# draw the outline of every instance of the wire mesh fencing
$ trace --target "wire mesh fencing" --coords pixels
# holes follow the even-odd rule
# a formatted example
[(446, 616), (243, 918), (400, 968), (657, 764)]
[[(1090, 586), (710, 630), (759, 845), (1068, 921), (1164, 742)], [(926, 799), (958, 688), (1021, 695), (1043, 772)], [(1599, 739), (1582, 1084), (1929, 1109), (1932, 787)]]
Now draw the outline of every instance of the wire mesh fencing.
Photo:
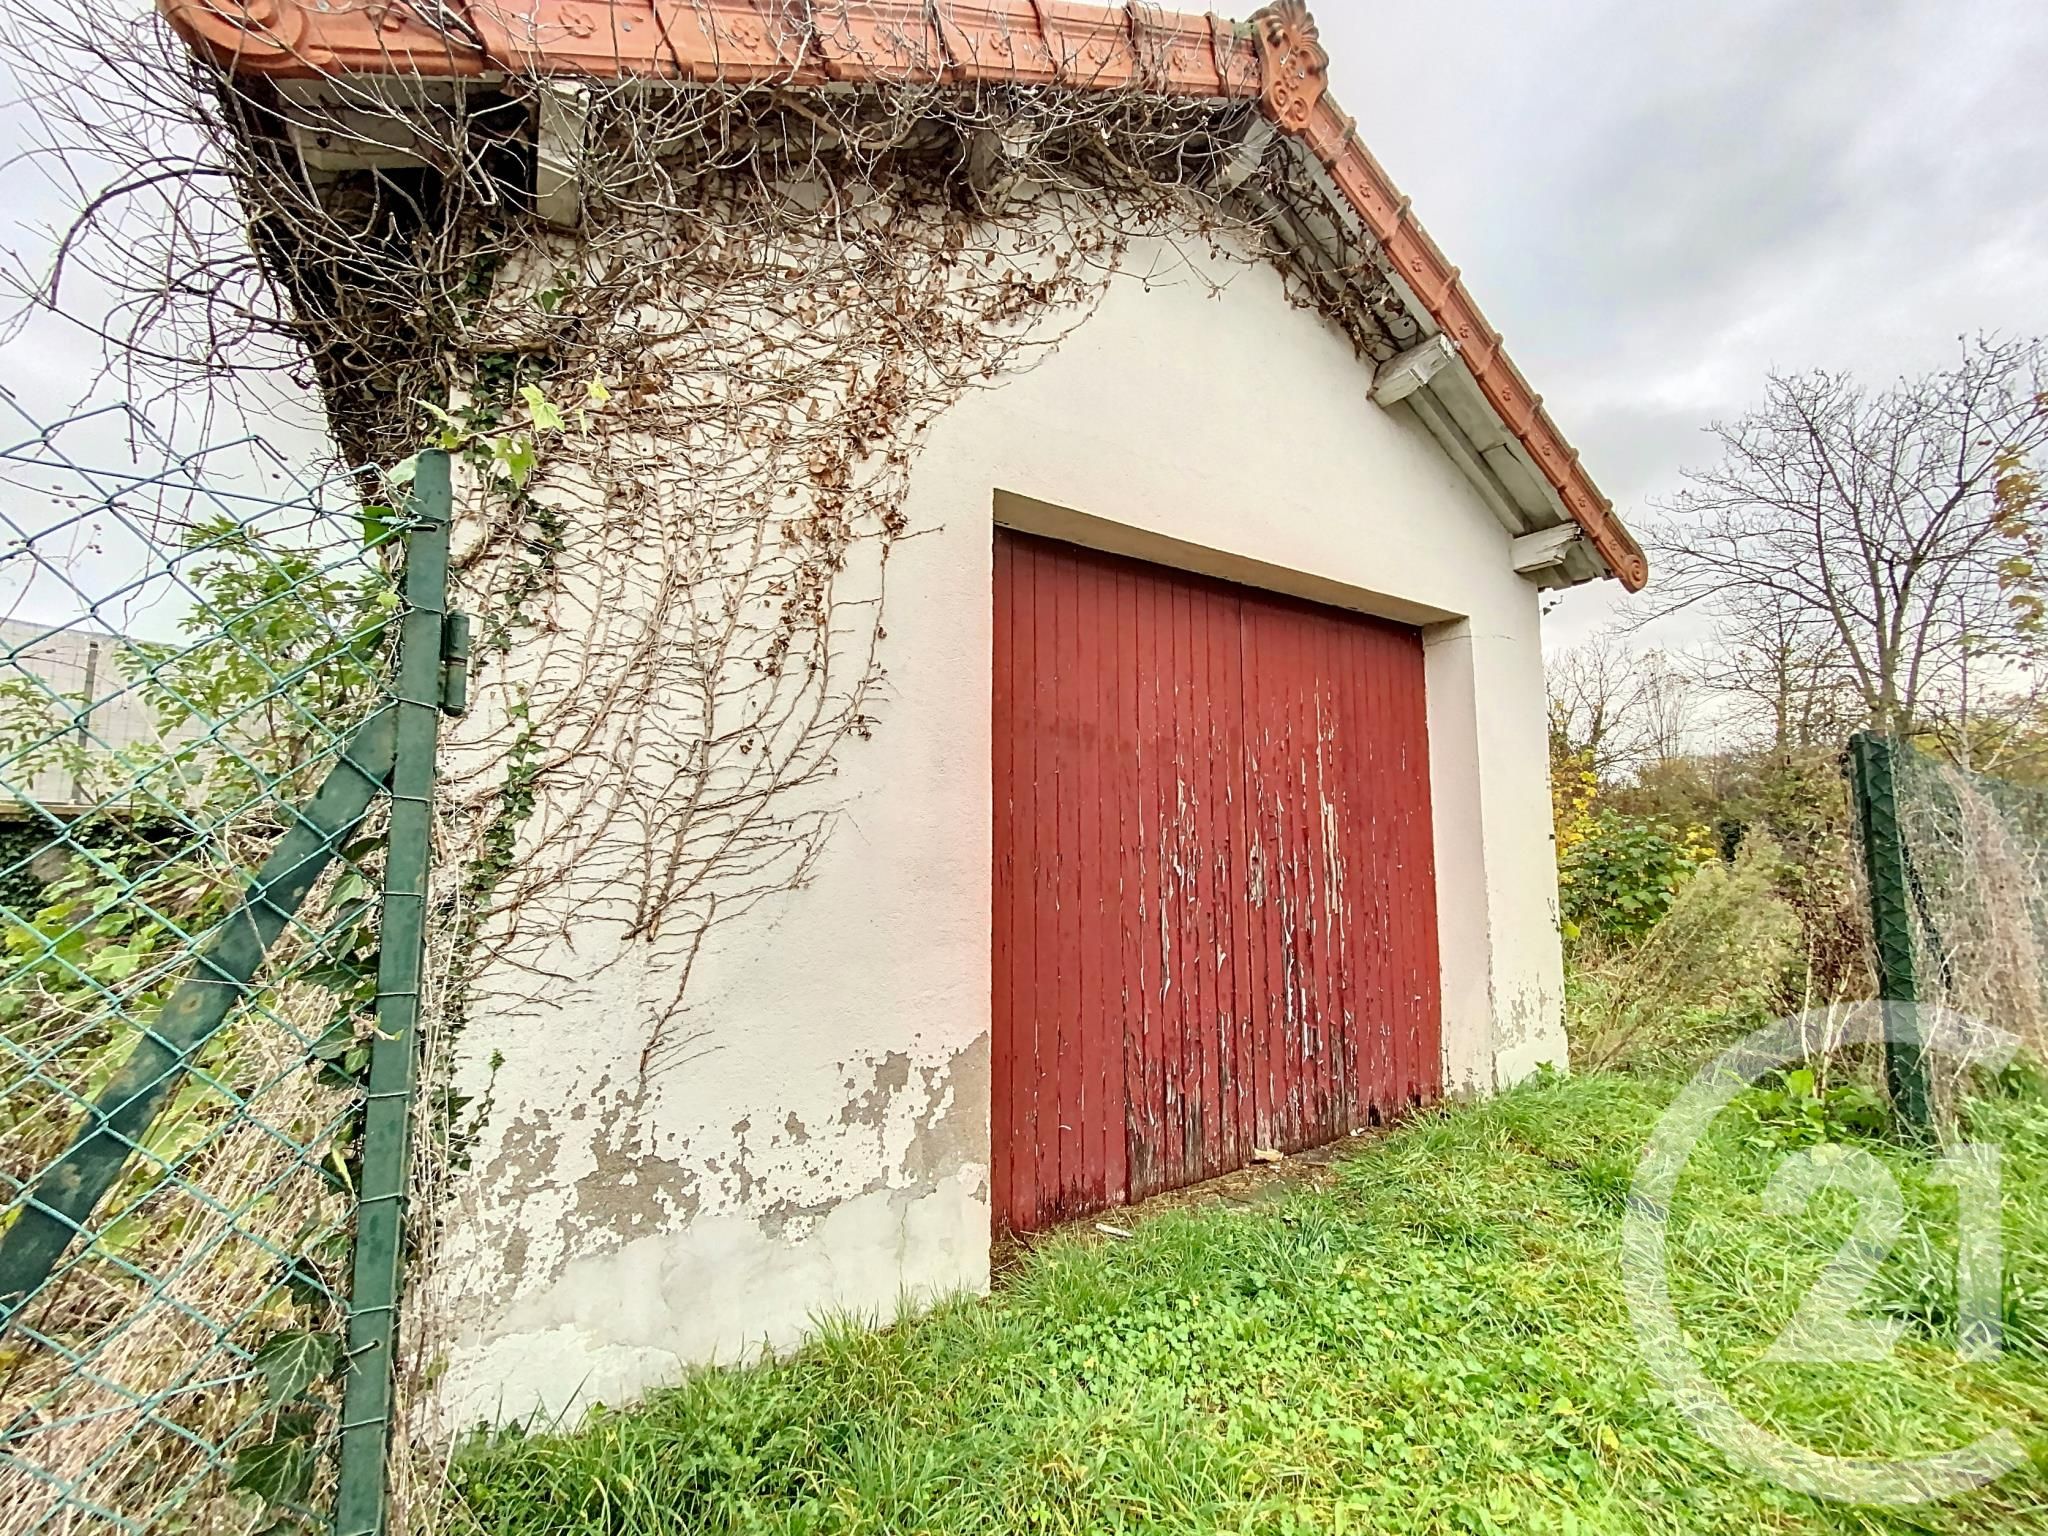
[(444, 608), (447, 460), (427, 454), (395, 507), (377, 504), (378, 476), (305, 481), (255, 439), (181, 453), (126, 407), (42, 425), (0, 393), (0, 1056), (0, 1505), (8, 1530), (265, 1530), (312, 1526), (371, 1531), (380, 1524), (393, 1320), (436, 718), (461, 657)]
[[(1881, 997), (1910, 1005), (1938, 1005), (2013, 1034), (2033, 1062), (2048, 1060), (2048, 790), (1970, 771), (1901, 741), (1866, 733), (1851, 740), (1849, 758), (1864, 853)], [(1931, 1134), (1956, 1084), (1944, 1080), (1942, 1063), (1924, 1054), (1894, 1048), (1886, 1063), (1887, 1084), (1899, 1119), (1907, 1130)]]

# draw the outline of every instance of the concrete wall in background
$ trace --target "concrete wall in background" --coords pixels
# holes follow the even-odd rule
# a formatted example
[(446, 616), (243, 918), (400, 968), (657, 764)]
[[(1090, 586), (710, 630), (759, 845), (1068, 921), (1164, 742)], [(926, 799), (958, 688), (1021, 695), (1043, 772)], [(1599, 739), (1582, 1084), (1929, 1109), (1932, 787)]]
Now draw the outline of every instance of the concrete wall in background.
[[(129, 748), (160, 745), (163, 741), (146, 702), (121, 666), (130, 643), (108, 633), (83, 627), (54, 628), (12, 620), (0, 620), (0, 680), (45, 687), (55, 695), (53, 720), (74, 714), (81, 715), (76, 749), (85, 754), (90, 765)], [(0, 815), (28, 813), (27, 801), (62, 814), (89, 806), (96, 786), (90, 770), (83, 779), (57, 761), (64, 749), (35, 747), (21, 764), (0, 765)]]

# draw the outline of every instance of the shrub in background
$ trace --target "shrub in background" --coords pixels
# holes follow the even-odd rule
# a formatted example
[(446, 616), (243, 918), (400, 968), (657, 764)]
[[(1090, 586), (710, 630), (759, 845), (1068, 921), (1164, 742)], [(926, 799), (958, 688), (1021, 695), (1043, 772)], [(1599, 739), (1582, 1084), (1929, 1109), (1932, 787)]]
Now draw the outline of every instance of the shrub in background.
[(1556, 858), (1561, 868), (1596, 831), (1594, 808), (1601, 786), (1590, 751), (1570, 749), (1554, 737), (1551, 746), (1550, 781)]
[(1798, 913), (1776, 893), (1783, 857), (1767, 837), (1752, 834), (1732, 864), (1713, 859), (1687, 867), (1659, 918), (1632, 942), (1584, 934), (1575, 946), (1568, 989), (1574, 1064), (1584, 1067), (1688, 1065), (1701, 1051), (1776, 1014), (1788, 971), (1795, 969), (1801, 937)]
[(1610, 941), (1639, 942), (1667, 914), (1681, 888), (1695, 871), (1715, 860), (1715, 850), (1702, 830), (1683, 831), (1670, 824), (1627, 816), (1611, 809), (1601, 809), (1568, 845), (1561, 837), (1559, 853), (1560, 904), (1568, 939), (1593, 932)]
[(1787, 747), (1676, 758), (1642, 769), (1630, 783), (1603, 790), (1603, 801), (1621, 815), (1650, 821), (1704, 827), (1723, 858), (1732, 859), (1752, 836), (1765, 836), (1780, 850), (1772, 889), (1799, 915), (1801, 963), (1788, 969), (1778, 1006), (1781, 1013), (1836, 999), (1869, 996), (1872, 984), (1866, 918), (1856, 876), (1858, 856), (1846, 779), (1835, 747)]

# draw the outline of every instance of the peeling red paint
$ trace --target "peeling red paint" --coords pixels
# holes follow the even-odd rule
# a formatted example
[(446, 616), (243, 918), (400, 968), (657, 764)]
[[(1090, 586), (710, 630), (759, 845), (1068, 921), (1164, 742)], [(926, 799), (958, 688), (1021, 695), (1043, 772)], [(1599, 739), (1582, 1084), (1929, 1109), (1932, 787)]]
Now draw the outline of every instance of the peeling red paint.
[(1243, 1167), (1257, 1148), (1301, 1149), (1400, 1114), (1440, 1093), (1438, 964), (1421, 638), (1414, 629), (1004, 531), (996, 546), (994, 684), (994, 1196), (997, 1222), (1023, 1231)]

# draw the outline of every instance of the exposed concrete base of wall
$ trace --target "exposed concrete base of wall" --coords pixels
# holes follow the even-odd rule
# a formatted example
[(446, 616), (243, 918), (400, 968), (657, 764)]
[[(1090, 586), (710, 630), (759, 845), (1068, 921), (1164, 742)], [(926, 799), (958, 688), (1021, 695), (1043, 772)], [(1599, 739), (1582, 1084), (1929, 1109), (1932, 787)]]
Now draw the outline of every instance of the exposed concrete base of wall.
[(987, 1273), (962, 1272), (956, 1256), (986, 1242), (988, 1211), (983, 1170), (963, 1169), (926, 1194), (884, 1189), (836, 1204), (800, 1241), (778, 1241), (748, 1217), (709, 1217), (571, 1262), (547, 1288), (514, 1302), (489, 1334), (454, 1339), (454, 1363), (442, 1385), (442, 1416), (449, 1431), (482, 1422), (572, 1421), (598, 1404), (619, 1405), (678, 1378), (693, 1363), (738, 1363), (798, 1346), (823, 1316), (844, 1315), (875, 1325), (963, 1290), (986, 1290)]

